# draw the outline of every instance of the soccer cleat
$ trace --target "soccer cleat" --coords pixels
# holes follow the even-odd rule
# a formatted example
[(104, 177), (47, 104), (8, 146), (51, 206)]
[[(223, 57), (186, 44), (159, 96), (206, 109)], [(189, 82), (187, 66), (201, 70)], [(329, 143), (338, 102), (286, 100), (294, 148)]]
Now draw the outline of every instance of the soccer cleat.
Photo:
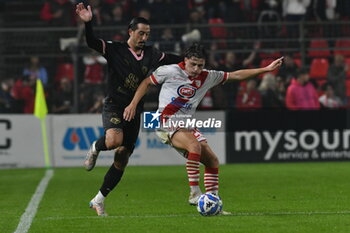
[(233, 213), (227, 211), (221, 210), (218, 214), (218, 215), (225, 216), (233, 215)]
[(198, 203), (198, 201), (199, 197), (203, 194), (199, 192), (193, 193), (191, 192), (189, 197), (189, 201), (188, 199), (190, 205), (197, 205)]
[(84, 162), (84, 165), (87, 171), (91, 171), (95, 166), (97, 158), (99, 154), (99, 151), (97, 151), (95, 145), (96, 145), (96, 141), (94, 141), (91, 146), (86, 156), (86, 158)]
[(90, 208), (94, 209), (96, 212), (98, 216), (107, 216), (107, 212), (106, 214), (104, 208), (104, 203), (98, 203), (94, 201), (96, 200), (92, 199), (89, 204), (90, 206)]

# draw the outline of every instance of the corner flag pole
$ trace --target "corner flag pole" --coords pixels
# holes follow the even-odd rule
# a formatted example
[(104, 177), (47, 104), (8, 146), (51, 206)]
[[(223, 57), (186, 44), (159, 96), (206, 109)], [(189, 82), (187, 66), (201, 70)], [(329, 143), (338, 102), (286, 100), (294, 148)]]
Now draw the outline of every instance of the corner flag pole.
[(42, 132), (44, 154), (45, 164), (46, 168), (51, 168), (51, 164), (50, 159), (48, 145), (47, 141), (46, 120), (46, 116), (48, 112), (45, 96), (43, 86), (40, 79), (37, 79), (36, 84), (36, 91), (35, 100), (34, 115), (38, 118), (40, 119)]

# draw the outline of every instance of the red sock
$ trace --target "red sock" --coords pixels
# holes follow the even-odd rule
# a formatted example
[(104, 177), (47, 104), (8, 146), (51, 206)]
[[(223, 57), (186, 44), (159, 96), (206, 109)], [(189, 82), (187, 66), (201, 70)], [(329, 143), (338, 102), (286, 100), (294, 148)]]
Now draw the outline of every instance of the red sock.
[(206, 192), (209, 192), (217, 194), (218, 193), (219, 185), (218, 168), (212, 168), (206, 167), (205, 169), (204, 180), (204, 184)]
[(189, 184), (191, 186), (198, 186), (199, 184), (200, 171), (199, 168), (200, 155), (198, 154), (189, 152), (186, 164), (186, 168), (188, 176)]

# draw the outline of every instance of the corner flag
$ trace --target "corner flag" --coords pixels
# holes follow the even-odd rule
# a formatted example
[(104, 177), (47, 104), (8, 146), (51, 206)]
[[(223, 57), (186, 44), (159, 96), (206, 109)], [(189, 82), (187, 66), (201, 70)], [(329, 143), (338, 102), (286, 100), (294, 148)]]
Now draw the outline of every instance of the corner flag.
[(34, 114), (37, 118), (42, 119), (44, 119), (46, 116), (48, 112), (46, 102), (43, 86), (40, 79), (37, 79), (36, 84), (36, 90), (35, 101)]
[(50, 159), (48, 145), (47, 141), (46, 126), (46, 119), (45, 119), (48, 112), (43, 86), (40, 79), (37, 79), (36, 84), (35, 107), (34, 105), (34, 115), (41, 120), (42, 138), (43, 136), (44, 155), (45, 165), (47, 168), (51, 168), (51, 164)]

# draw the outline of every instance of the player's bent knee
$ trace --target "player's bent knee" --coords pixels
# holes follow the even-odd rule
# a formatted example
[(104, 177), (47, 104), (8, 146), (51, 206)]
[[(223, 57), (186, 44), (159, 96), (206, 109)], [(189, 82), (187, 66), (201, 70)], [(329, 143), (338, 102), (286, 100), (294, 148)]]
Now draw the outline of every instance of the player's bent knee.
[(106, 140), (106, 146), (109, 150), (114, 149), (120, 146), (121, 144), (121, 142), (117, 140)]
[(219, 167), (219, 161), (216, 155), (214, 156), (210, 159), (211, 167)]
[(108, 130), (106, 134), (106, 140), (105, 142), (108, 149), (113, 149), (117, 148), (121, 145), (123, 140), (123, 136), (122, 132), (114, 130)]
[(193, 141), (189, 143), (188, 148), (187, 150), (191, 152), (192, 152), (196, 153), (201, 154), (201, 146), (199, 142), (197, 141)]

